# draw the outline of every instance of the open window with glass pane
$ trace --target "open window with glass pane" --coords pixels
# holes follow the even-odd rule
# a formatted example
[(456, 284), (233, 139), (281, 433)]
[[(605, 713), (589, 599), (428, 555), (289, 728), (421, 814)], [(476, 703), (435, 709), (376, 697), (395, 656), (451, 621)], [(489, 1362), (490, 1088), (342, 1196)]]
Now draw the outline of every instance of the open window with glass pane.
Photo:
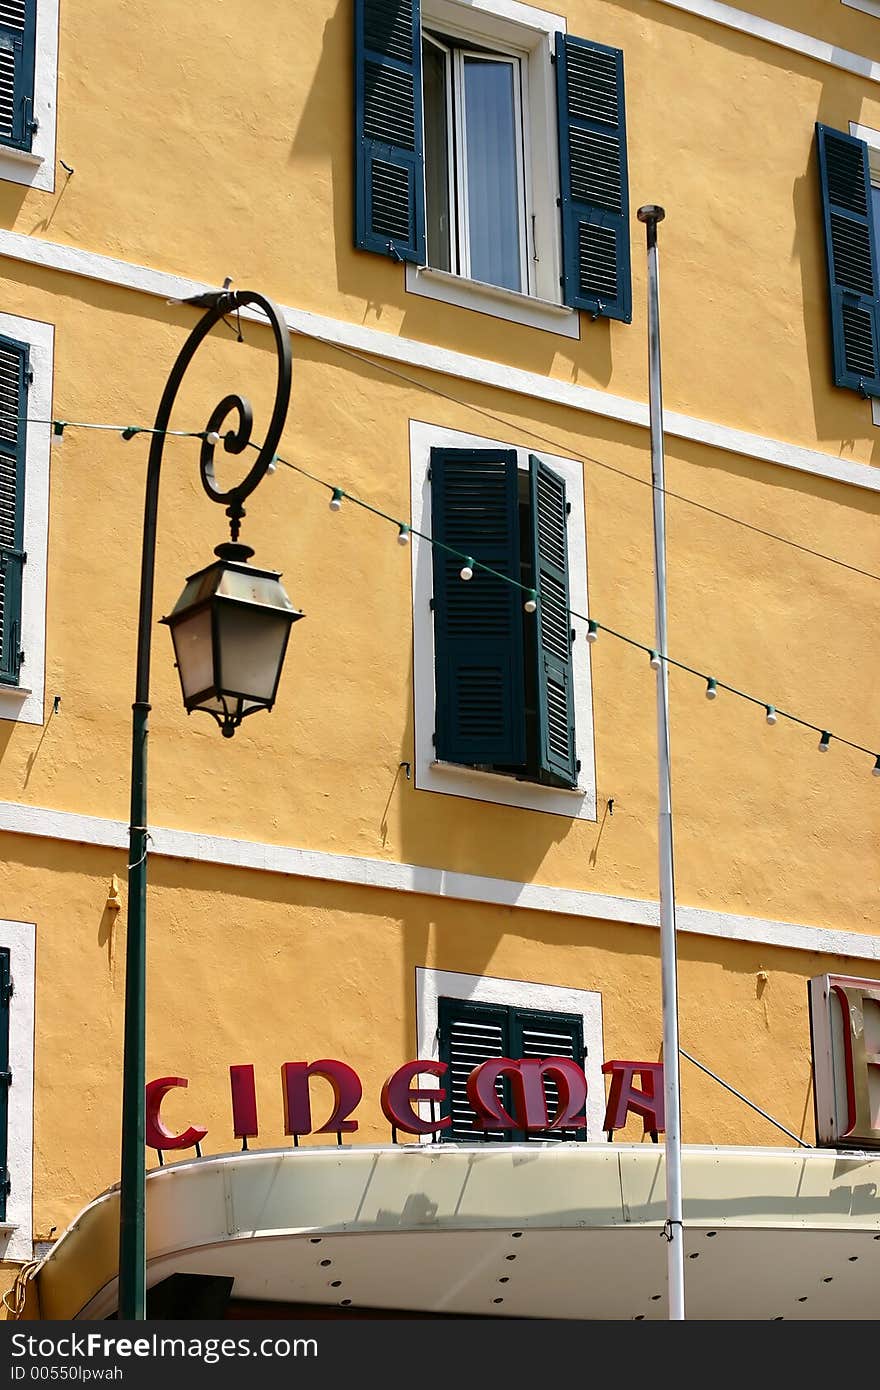
[(527, 196), (524, 139), (525, 69), (523, 61), (515, 55), (474, 48), (452, 38), (424, 33), (422, 46), (425, 158), (427, 257), (430, 267), (521, 293), (530, 293)]
[[(525, 323), (518, 302), (513, 315), (498, 308), (519, 295), (629, 323), (631, 319), (630, 237), (623, 52), (604, 44), (535, 26), (540, 13), (524, 5), (452, 4), (445, 0), (354, 0), (355, 246), (407, 264), (407, 288), (471, 308), (494, 305), (487, 310)], [(563, 319), (550, 313), (556, 332)], [(457, 30), (456, 11), (468, 29)]]

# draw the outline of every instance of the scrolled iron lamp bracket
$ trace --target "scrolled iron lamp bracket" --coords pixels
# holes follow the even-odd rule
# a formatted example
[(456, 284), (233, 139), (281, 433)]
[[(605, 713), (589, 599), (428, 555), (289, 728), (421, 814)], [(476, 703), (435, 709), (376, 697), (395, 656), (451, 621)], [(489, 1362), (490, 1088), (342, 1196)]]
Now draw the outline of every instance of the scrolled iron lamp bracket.
[[(158, 409), (149, 452), (143, 528), (135, 698), (133, 706), (123, 1078), (118, 1317), (143, 1320), (146, 1314), (145, 1147), (145, 1056), (146, 898), (148, 834), (146, 782), (150, 667), (159, 483), (166, 434), (184, 376), (202, 342), (220, 320), (232, 312), (251, 306), (263, 312), (273, 333), (277, 363), (275, 397), (270, 423), (261, 446), (252, 445), (253, 411), (249, 402), (237, 393), (226, 395), (212, 411), (202, 437), (199, 466), (203, 488), (213, 502), (226, 506), (232, 540), (220, 549), (253, 553), (238, 543), (245, 501), (263, 479), (274, 459), (288, 413), (293, 373), (289, 330), (276, 304), (258, 292), (225, 288), (182, 301), (207, 310), (184, 344), (170, 372)], [(214, 464), (217, 435), (222, 438), (224, 451), (235, 456), (257, 447), (257, 457), (241, 482), (225, 491), (218, 486)]]
[[(272, 328), (277, 358), (277, 377), (274, 405), (269, 427), (256, 459), (244, 479), (236, 486), (224, 491), (218, 487), (214, 467), (215, 445), (208, 436), (221, 433), (225, 452), (238, 456), (251, 446), (254, 410), (246, 398), (236, 393), (225, 396), (212, 411), (205, 427), (200, 456), (200, 471), (203, 488), (212, 501), (227, 505), (233, 541), (237, 541), (244, 512), (243, 503), (261, 482), (274, 459), (288, 413), (292, 379), (292, 357), (289, 331), (280, 310), (272, 301), (257, 292), (222, 290), (196, 296), (183, 302), (207, 307), (207, 311), (182, 348), (172, 369), (158, 409), (149, 465), (160, 463), (171, 414), (186, 372), (202, 342), (217, 324), (232, 312), (253, 305), (263, 312)], [(237, 416), (237, 427), (223, 431), (223, 426), (234, 412)]]

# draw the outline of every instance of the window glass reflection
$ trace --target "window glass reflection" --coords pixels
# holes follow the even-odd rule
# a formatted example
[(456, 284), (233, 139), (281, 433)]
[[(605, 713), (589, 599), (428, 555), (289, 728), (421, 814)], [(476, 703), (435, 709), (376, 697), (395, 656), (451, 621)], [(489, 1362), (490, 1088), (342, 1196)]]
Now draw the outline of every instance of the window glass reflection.
[(430, 40), (423, 43), (423, 72), (427, 256), (428, 264), (435, 268), (448, 271), (452, 269), (451, 254), (449, 182), (449, 117), (447, 91), (448, 54)]
[(464, 62), (464, 118), (467, 170), (468, 237), (471, 278), (518, 291), (522, 289), (520, 204), (518, 176), (517, 120), (513, 64), (468, 56)]

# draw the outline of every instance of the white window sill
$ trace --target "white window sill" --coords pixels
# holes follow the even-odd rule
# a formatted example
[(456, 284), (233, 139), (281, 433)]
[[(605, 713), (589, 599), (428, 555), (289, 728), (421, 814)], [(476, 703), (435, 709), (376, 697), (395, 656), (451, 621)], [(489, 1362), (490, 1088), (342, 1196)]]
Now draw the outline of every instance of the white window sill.
[(408, 263), (406, 267), (406, 291), (438, 301), (570, 338), (580, 339), (580, 317), (576, 310), (504, 288), (472, 280), (428, 267), (417, 267)]
[(13, 1234), (20, 1229), (19, 1223), (0, 1222), (0, 1236)]
[(415, 780), (419, 790), (436, 791), (509, 807), (560, 815), (574, 819), (596, 820), (595, 795), (589, 788), (579, 786), (573, 789), (557, 788), (499, 773), (489, 772), (462, 764), (433, 760), (424, 769), (423, 775)]
[(0, 684), (0, 721), (6, 720), (27, 723), (42, 724), (42, 698), (34, 699), (34, 690), (26, 686), (15, 686)]
[(38, 153), (0, 143), (0, 156), (38, 167), (44, 163), (44, 156)]
[(880, 399), (876, 398), (872, 398), (872, 414), (873, 424), (878, 427), (880, 427)]
[(880, 18), (880, 0), (842, 0), (843, 4), (851, 8), (875, 17)]
[(54, 171), (52, 165), (48, 164), (44, 155), (0, 144), (0, 180), (18, 183), (46, 191), (52, 191), (54, 184)]
[(20, 702), (33, 694), (33, 690), (29, 687), (18, 685), (8, 685), (4, 683), (0, 683), (0, 705), (7, 698), (14, 702)]
[(517, 785), (534, 789), (538, 794), (546, 792), (571, 797), (584, 797), (589, 789), (577, 785), (571, 788), (553, 786), (528, 778), (519, 778), (514, 774), (490, 771), (481, 768), (439, 760), (434, 760), (429, 766), (438, 772), (463, 773), (481, 779), (488, 779), (494, 783), (501, 781), (502, 785), (511, 782)]

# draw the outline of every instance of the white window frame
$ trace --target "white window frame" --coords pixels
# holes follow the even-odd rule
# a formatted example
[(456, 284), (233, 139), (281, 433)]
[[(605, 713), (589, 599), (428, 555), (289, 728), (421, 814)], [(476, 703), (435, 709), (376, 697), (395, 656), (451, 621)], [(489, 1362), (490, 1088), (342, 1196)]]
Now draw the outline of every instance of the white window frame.
[(30, 151), (18, 150), (0, 143), (0, 179), (32, 187), (39, 190), (53, 192), (55, 187), (57, 84), (58, 70), (59, 0), (37, 0), (35, 46), (34, 95), (33, 114), (38, 123)]
[[(428, 967), (416, 967), (416, 1000), (417, 1056), (422, 1059), (439, 1060), (439, 997), (579, 1015), (582, 1019), (586, 1055), (583, 1062), (588, 1088), (586, 1111), (588, 1140), (606, 1140), (602, 1127), (606, 1106), (604, 1079), (601, 1069), (604, 1058), (602, 999), (601, 992), (538, 983), (454, 972)], [(430, 1121), (430, 1102), (421, 1102), (419, 1108), (420, 1117)], [(429, 1136), (422, 1136), (422, 1142), (432, 1142)]]
[(0, 1261), (25, 1262), (33, 1258), (33, 1130), (35, 975), (35, 924), (0, 919), (0, 945), (10, 951), (10, 970), (14, 987), (10, 1003), (10, 1068), (13, 1078), (9, 1091), (7, 1159), (11, 1188), (7, 1201), (6, 1220), (0, 1224)]
[[(880, 131), (860, 124), (850, 120), (849, 127), (850, 135), (863, 141), (868, 147), (870, 173), (872, 186), (880, 188)], [(873, 425), (880, 427), (880, 399), (872, 398), (871, 405)], [(880, 5), (877, 12), (880, 17)]]
[[(514, 113), (517, 154), (516, 168), (520, 289), (512, 293), (532, 295), (534, 259), (529, 229), (532, 223), (531, 199), (524, 111), (528, 111), (527, 72), (527, 55), (497, 44), (491, 49), (451, 48), (444, 40), (444, 36), (423, 32), (423, 39), (443, 53), (447, 66), (446, 79), (447, 101), (447, 165), (449, 176), (450, 211), (455, 210), (455, 243), (450, 239), (451, 258), (460, 265), (460, 278), (472, 280), (467, 154), (467, 107), (465, 85), (465, 63), (468, 58), (477, 58), (508, 65), (513, 69)], [(474, 282), (498, 289), (488, 282)]]
[(580, 338), (580, 314), (563, 304), (561, 286), (562, 267), (555, 70), (551, 62), (557, 32), (566, 32), (566, 18), (511, 0), (423, 0), (422, 32), (452, 37), (520, 59), (523, 96), (523, 146), (526, 255), (529, 290), (528, 294), (484, 284), (446, 271), (406, 264), (405, 285), (408, 292), (573, 339)]
[(0, 719), (42, 726), (44, 718), (46, 603), (50, 457), (54, 342), (54, 325), (0, 313), (0, 334), (27, 344), (30, 349), (29, 364), (33, 377), (27, 396), (28, 418), (25, 455), (23, 548), (27, 556), (22, 572), (21, 646), (25, 654), (17, 686), (0, 685)]
[[(453, 150), (455, 135), (452, 50), (435, 34), (426, 32), (423, 26), (421, 38), (423, 46), (426, 42), (432, 47), (441, 51), (446, 61), (445, 84), (445, 93), (447, 116), (447, 195), (450, 222), (455, 215), (456, 207), (456, 168)], [(455, 260), (455, 249), (452, 244), (452, 230), (450, 226), (449, 239), (450, 262)], [(456, 220), (456, 240), (461, 235)], [(427, 188), (426, 190), (426, 215), (427, 213)], [(428, 238), (426, 229), (426, 243)]]
[(573, 665), (576, 755), (581, 765), (576, 789), (566, 790), (515, 779), (508, 775), (437, 761), (433, 744), (436, 704), (434, 627), (430, 605), (433, 593), (433, 555), (431, 543), (415, 533), (431, 536), (431, 483), (428, 475), (432, 448), (516, 449), (519, 469), (527, 470), (529, 453), (537, 453), (564, 479), (570, 510), (568, 525), (570, 604), (575, 611), (588, 614), (587, 555), (582, 462), (411, 419), (410, 436), (414, 663), (415, 787), (419, 789), (500, 805), (561, 815), (571, 819), (596, 820), (596, 795), (591, 676), (591, 650), (582, 629), (577, 635)]

